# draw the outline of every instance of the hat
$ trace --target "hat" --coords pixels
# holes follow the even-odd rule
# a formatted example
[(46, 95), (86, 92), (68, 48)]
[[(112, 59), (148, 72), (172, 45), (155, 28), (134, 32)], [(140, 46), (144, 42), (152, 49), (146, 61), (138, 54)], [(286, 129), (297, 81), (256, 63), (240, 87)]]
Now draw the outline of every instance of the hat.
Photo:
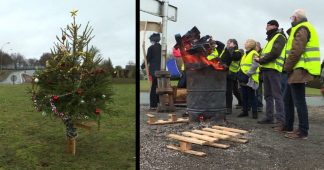
[(279, 23), (275, 20), (271, 20), (266, 24), (270, 25), (273, 25), (279, 27)]
[(160, 40), (160, 34), (158, 33), (154, 33), (149, 37), (150, 41), (159, 42)]

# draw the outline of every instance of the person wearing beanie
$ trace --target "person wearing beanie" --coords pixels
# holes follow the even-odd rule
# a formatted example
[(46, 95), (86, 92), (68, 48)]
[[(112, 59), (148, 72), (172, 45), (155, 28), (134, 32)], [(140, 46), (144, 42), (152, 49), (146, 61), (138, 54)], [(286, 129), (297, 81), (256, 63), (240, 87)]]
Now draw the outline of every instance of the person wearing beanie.
[(159, 97), (157, 93), (156, 94), (157, 82), (157, 78), (155, 75), (155, 71), (159, 71), (161, 67), (161, 44), (159, 43), (160, 39), (160, 34), (158, 33), (153, 33), (149, 38), (151, 42), (152, 45), (148, 48), (147, 55), (147, 61), (149, 69), (149, 74), (152, 78), (152, 83), (150, 93), (150, 110), (154, 110), (157, 108), (159, 101)]
[(238, 79), (241, 86), (242, 100), (243, 108), (243, 112), (238, 115), (238, 117), (244, 117), (248, 116), (249, 103), (251, 105), (252, 109), (252, 117), (253, 119), (257, 119), (258, 115), (257, 114), (257, 104), (256, 89), (258, 88), (259, 82), (259, 65), (255, 60), (259, 55), (257, 51), (255, 50), (256, 46), (256, 41), (252, 39), (248, 39), (245, 43), (245, 47), (246, 51), (242, 58), (240, 62), (240, 68), (238, 72)]
[(282, 131), (284, 127), (285, 123), (285, 118), (283, 98), (282, 96), (280, 84), (281, 82), (281, 73), (283, 69), (284, 59), (285, 61), (284, 53), (286, 41), (286, 37), (282, 29), (279, 29), (279, 23), (275, 20), (271, 20), (266, 24), (267, 43), (263, 49), (259, 58), (255, 60), (260, 64), (260, 69), (262, 73), (263, 82), (264, 90), (264, 96), (266, 104), (265, 117), (257, 122), (263, 124), (273, 124), (276, 119), (276, 125), (274, 128), (275, 131)]
[[(308, 135), (309, 128), (308, 115), (308, 110), (305, 97), (305, 84), (310, 81), (313, 80), (314, 76), (320, 76), (320, 43), (319, 38), (317, 32), (315, 28), (307, 19), (304, 9), (298, 9), (293, 12), (291, 18), (290, 16), (292, 26), (290, 32), (286, 47), (286, 61), (284, 65), (284, 69), (288, 75), (288, 83), (284, 93), (285, 114), (286, 118), (285, 131), (290, 131), (290, 133), (286, 134), (285, 137), (293, 139), (306, 139)], [(294, 123), (294, 117), (295, 107), (296, 107), (299, 123), (298, 128), (293, 131)]]

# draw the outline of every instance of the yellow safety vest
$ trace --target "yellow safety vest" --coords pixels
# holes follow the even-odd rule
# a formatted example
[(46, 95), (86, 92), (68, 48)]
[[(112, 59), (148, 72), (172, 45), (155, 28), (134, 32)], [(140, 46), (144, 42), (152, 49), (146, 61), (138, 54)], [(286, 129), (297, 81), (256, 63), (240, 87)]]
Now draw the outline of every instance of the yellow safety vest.
[[(236, 61), (232, 61), (229, 67), (229, 71), (235, 73), (237, 73), (239, 71), (240, 65), (240, 60)], [(239, 50), (235, 50), (235, 52), (239, 52)]]
[[(247, 73), (250, 69), (252, 65), (253, 61), (253, 56), (255, 55), (259, 56), (258, 52), (254, 50), (250, 51), (247, 55), (246, 52), (242, 57), (240, 64), (240, 68), (244, 74), (248, 74)], [(259, 66), (256, 70), (256, 72), (251, 76), (254, 81), (258, 83), (259, 83)]]
[(225, 47), (219, 56), (219, 54), (216, 48), (211, 54), (207, 56), (207, 60), (211, 60), (215, 58), (218, 58), (224, 53), (225, 49)]
[[(286, 45), (285, 45), (282, 50), (280, 56), (273, 61), (265, 64), (261, 65), (262, 68), (268, 68), (277, 70), (278, 72), (282, 72), (283, 68), (283, 65), (285, 61), (285, 51)], [(278, 33), (269, 41), (268, 42), (263, 50), (262, 49), (261, 58), (262, 58), (267, 54), (271, 52), (273, 45), (275, 41), (279, 36), (283, 36), (284, 37), (282, 34)]]
[(287, 43), (286, 53), (286, 57), (288, 57), (292, 48), (292, 45), (294, 38), (296, 30), (302, 26), (306, 27), (309, 30), (310, 34), (310, 38), (306, 45), (306, 46), (303, 53), (302, 54), (300, 59), (293, 69), (300, 68), (306, 69), (310, 74), (315, 75), (320, 75), (320, 68), (321, 70), (320, 63), (320, 47), (318, 35), (316, 31), (312, 25), (308, 22), (303, 22), (299, 24), (293, 27), (292, 27)]

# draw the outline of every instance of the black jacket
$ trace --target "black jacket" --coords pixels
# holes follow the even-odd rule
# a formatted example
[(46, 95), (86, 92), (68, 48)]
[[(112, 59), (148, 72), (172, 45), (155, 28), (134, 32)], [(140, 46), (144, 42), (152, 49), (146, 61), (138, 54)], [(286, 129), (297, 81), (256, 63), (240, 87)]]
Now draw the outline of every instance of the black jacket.
[(238, 51), (234, 51), (238, 49), (237, 47), (233, 48), (225, 48), (225, 49), (224, 53), (219, 57), (221, 57), (221, 61), (223, 65), (224, 64), (228, 67), (229, 67), (232, 61), (240, 61), (242, 56), (242, 53)]
[(149, 66), (149, 74), (153, 76), (155, 76), (155, 71), (159, 71), (161, 67), (161, 44), (157, 43), (153, 44), (155, 45), (151, 45), (148, 49), (147, 56), (147, 62)]

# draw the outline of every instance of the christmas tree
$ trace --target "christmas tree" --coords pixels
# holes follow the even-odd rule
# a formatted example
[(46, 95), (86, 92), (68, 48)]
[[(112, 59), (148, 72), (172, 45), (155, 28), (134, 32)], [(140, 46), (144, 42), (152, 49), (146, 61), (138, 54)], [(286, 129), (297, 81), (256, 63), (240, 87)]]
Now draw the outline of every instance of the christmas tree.
[(99, 67), (101, 60), (98, 49), (89, 45), (90, 41), (95, 37), (90, 35), (93, 30), (88, 21), (88, 23), (80, 35), (81, 24), (76, 24), (76, 9), (70, 13), (74, 21), (63, 29), (61, 27), (62, 37), (56, 36), (58, 42), (54, 43), (54, 47), (50, 50), (52, 55), (50, 59), (46, 61), (46, 67), (42, 70), (36, 72), (33, 78), (32, 89), (32, 97), (35, 107), (38, 111), (42, 111), (42, 115), (53, 115), (62, 119), (66, 127), (67, 133), (67, 137), (74, 138), (78, 135), (75, 126), (75, 122), (87, 119), (97, 120), (99, 125), (101, 113), (108, 113), (109, 107), (107, 102), (111, 101), (112, 91), (109, 72), (104, 69)]

